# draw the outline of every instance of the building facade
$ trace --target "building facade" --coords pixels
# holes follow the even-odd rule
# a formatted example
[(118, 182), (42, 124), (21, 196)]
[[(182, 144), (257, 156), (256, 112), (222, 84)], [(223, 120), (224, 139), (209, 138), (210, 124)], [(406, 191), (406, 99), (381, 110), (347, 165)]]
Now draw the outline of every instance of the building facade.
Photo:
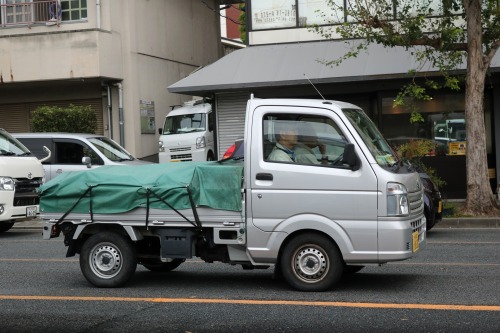
[(193, 97), (168, 93), (166, 87), (185, 77), (198, 68), (214, 62), (222, 56), (220, 36), (219, 1), (211, 0), (200, 1), (196, 0), (54, 0), (50, 1), (28, 0), (0, 0), (0, 126), (11, 132), (30, 132), (30, 113), (40, 105), (91, 105), (98, 118), (98, 133), (106, 135), (121, 144), (130, 152), (139, 158), (156, 160), (158, 151), (158, 132), (171, 105), (177, 105)]
[[(442, 143), (447, 147), (442, 155), (426, 158), (426, 162), (437, 169), (438, 175), (448, 183), (442, 190), (447, 198), (454, 199), (465, 198), (466, 192), (465, 158), (463, 146), (466, 141), (465, 134), (464, 89), (458, 92), (446, 91), (436, 91), (432, 99), (418, 105), (425, 122), (411, 125), (409, 111), (394, 107), (393, 102), (401, 87), (410, 81), (408, 71), (417, 68), (418, 62), (414, 55), (402, 48), (386, 48), (373, 44), (356, 58), (349, 59), (336, 66), (326, 66), (323, 61), (339, 59), (353, 47), (333, 34), (332, 39), (326, 40), (306, 25), (349, 22), (350, 18), (331, 10), (326, 0), (285, 0), (281, 1), (249, 0), (245, 2), (247, 22), (247, 39), (249, 47), (232, 53), (200, 71), (170, 86), (169, 91), (183, 94), (187, 93), (202, 96), (215, 95), (219, 136), (218, 148), (219, 156), (238, 138), (243, 136), (243, 127), (246, 101), (251, 94), (258, 98), (279, 97), (322, 98), (346, 101), (361, 106), (376, 123), (387, 138), (396, 140), (423, 138)], [(497, 54), (492, 64), (485, 91), (485, 114), (488, 162), (492, 188), (496, 190), (500, 174), (500, 139), (494, 135), (500, 131), (500, 54)], [(423, 74), (429, 77), (440, 78), (436, 68), (427, 68)], [(338, 0), (336, 4), (347, 5), (348, 0)], [(232, 72), (224, 72), (224, 68), (233, 68)], [(438, 11), (438, 0), (433, 4)]]

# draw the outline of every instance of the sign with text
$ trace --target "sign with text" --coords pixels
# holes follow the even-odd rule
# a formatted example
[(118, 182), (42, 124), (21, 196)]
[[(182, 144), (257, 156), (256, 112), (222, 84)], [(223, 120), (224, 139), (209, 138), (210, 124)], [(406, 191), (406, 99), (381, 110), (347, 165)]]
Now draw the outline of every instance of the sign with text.
[(155, 110), (154, 101), (150, 101), (140, 100), (140, 110), (141, 130), (141, 134), (155, 134)]

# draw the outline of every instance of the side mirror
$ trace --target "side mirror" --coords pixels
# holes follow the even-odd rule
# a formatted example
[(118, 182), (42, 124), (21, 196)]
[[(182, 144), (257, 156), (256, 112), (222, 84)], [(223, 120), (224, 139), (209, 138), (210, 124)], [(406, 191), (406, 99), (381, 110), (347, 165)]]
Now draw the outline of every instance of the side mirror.
[(360, 161), (355, 151), (355, 147), (353, 143), (348, 143), (345, 145), (345, 149), (343, 154), (342, 163), (347, 165), (354, 171), (358, 170), (360, 167)]
[(158, 128), (158, 132), (161, 136), (163, 132), (163, 128)]
[(91, 168), (91, 158), (88, 156), (84, 156), (82, 159), (82, 164), (86, 165), (88, 167), (86, 168)]

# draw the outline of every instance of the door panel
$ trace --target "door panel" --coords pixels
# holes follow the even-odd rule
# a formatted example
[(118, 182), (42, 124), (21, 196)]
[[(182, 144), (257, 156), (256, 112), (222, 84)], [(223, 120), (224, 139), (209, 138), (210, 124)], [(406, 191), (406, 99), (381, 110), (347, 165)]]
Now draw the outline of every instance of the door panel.
[[(250, 187), (251, 219), (254, 226), (265, 232), (285, 231), (289, 223), (301, 223), (301, 229), (307, 228), (309, 224), (320, 225), (323, 230), (343, 230), (348, 236), (354, 251), (374, 251), (377, 247), (377, 179), (371, 167), (363, 157), (361, 151), (340, 118), (331, 110), (299, 108), (300, 107), (259, 107), (253, 114), (250, 152), (251, 166), (249, 183)], [(313, 125), (320, 144), (325, 144), (324, 155), (320, 151), (319, 146), (308, 145), (311, 155), (310, 162), (302, 162), (298, 155), (300, 151), (300, 144), (306, 142), (301, 130), (306, 122), (308, 126)], [(340, 162), (344, 145), (348, 142), (355, 144), (357, 153), (361, 160), (361, 169), (353, 171)], [(295, 123), (297, 137), (293, 146), (293, 153), (286, 152), (293, 160), (287, 162), (285, 154), (278, 143), (285, 142), (283, 133), (294, 133), (288, 129), (284, 130), (280, 120), (285, 126)], [(274, 145), (274, 151), (279, 147), (281, 156), (277, 161), (270, 158), (279, 154), (272, 152), (267, 157), (269, 141)], [(327, 154), (328, 164), (323, 164), (322, 160)], [(303, 222), (295, 222), (301, 220), (300, 215), (304, 215)]]

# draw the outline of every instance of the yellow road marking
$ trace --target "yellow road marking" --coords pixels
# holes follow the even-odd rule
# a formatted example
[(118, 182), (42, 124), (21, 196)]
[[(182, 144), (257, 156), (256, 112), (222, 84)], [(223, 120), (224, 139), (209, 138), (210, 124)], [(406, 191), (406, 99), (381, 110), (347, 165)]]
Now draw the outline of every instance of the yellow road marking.
[(161, 303), (184, 303), (215, 304), (232, 304), (255, 305), (279, 305), (302, 306), (337, 307), (368, 308), (399, 309), (439, 310), (470, 311), (500, 311), (500, 306), (476, 305), (429, 304), (407, 304), (385, 303), (368, 303), (313, 301), (266, 300), (243, 300), (221, 299), (174, 298), (147, 298), (115, 297), (72, 296), (38, 296), (8, 295), (0, 295), (0, 300), (36, 300), (59, 301), (93, 301), (116, 302), (138, 302)]

